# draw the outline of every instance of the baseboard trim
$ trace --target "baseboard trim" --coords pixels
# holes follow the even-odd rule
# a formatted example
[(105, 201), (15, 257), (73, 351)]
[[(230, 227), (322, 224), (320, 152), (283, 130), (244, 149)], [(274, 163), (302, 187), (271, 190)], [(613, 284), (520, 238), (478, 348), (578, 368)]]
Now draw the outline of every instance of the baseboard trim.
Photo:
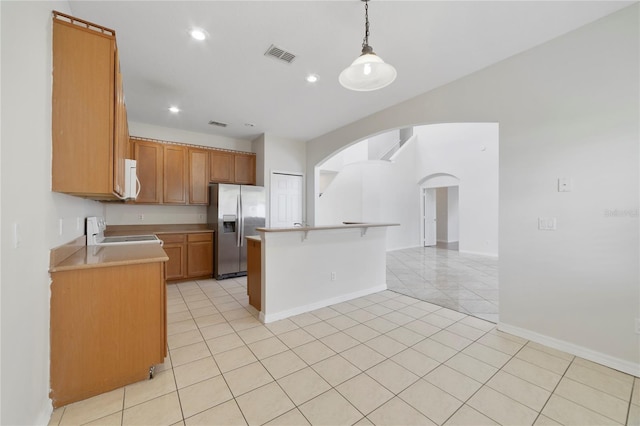
[(502, 322), (498, 322), (498, 330), (521, 337), (534, 342), (559, 350), (569, 353), (628, 374), (638, 377), (640, 377), (640, 363), (634, 363), (621, 359), (578, 345), (538, 333)]
[(366, 289), (322, 300), (317, 302), (278, 312), (269, 314), (265, 314), (261, 310), (259, 317), (263, 323), (268, 323), (283, 319), (329, 306), (382, 291), (387, 290), (387, 286), (386, 283), (374, 287), (370, 287)]
[(459, 253), (468, 254), (485, 256), (490, 257), (497, 258), (499, 257), (498, 254), (493, 253), (481, 252), (471, 251), (463, 250), (459, 250), (458, 249)]

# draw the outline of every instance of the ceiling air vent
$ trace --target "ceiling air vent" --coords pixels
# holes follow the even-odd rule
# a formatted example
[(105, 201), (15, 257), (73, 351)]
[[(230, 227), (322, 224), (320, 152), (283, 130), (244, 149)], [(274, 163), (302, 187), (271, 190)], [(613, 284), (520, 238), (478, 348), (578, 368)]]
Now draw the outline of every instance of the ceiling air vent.
[(227, 127), (227, 124), (225, 123), (219, 122), (212, 120), (211, 120), (207, 123), (210, 125), (222, 127)]
[(296, 55), (293, 54), (273, 45), (271, 45), (265, 53), (265, 56), (270, 56), (285, 62), (290, 63), (295, 59)]

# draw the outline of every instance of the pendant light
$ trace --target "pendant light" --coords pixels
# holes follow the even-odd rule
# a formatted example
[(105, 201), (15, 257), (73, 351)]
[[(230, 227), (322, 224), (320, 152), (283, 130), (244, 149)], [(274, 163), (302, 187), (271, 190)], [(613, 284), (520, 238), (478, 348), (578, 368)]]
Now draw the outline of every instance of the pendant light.
[(339, 81), (341, 85), (348, 89), (356, 91), (371, 91), (383, 88), (390, 84), (395, 80), (397, 73), (394, 67), (386, 63), (378, 56), (373, 51), (372, 47), (368, 45), (369, 30), (368, 7), (368, 0), (362, 0), (365, 4), (365, 35), (363, 41), (361, 55), (347, 68), (342, 71), (339, 76)]

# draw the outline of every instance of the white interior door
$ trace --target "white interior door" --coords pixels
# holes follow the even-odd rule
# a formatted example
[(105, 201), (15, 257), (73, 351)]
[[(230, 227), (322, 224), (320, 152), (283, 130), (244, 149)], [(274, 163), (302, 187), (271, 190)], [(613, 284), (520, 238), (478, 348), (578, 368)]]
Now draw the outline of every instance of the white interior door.
[(302, 208), (303, 204), (303, 176), (299, 175), (280, 173), (272, 173), (271, 181), (270, 224), (271, 227), (290, 227), (303, 222)]
[(436, 207), (436, 192), (435, 188), (424, 188), (423, 196), (424, 206), (424, 246), (435, 246), (437, 237)]

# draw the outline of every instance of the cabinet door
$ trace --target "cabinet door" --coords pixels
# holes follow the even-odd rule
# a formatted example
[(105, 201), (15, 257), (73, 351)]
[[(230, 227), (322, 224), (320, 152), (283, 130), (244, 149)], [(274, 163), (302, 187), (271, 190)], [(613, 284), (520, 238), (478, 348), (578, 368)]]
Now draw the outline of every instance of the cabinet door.
[(205, 150), (189, 148), (188, 152), (189, 158), (189, 204), (208, 204), (209, 193), (208, 189), (209, 179), (209, 172), (208, 168), (209, 156), (209, 152)]
[(163, 248), (169, 258), (169, 259), (165, 264), (166, 281), (180, 279), (186, 277), (185, 270), (185, 244), (165, 244)]
[(218, 151), (210, 151), (210, 181), (218, 183), (230, 183), (234, 182), (234, 155), (232, 152)]
[(149, 141), (133, 140), (134, 150), (134, 158), (137, 162), (136, 167), (137, 176), (140, 182), (140, 193), (136, 199), (136, 203), (149, 203), (158, 204), (162, 203), (163, 165), (163, 145)]
[(188, 234), (187, 263), (187, 271), (188, 277), (194, 277), (211, 276), (213, 272), (213, 248), (212, 233), (203, 233), (201, 234)]
[(251, 239), (247, 239), (247, 293), (249, 297), (249, 303), (260, 312), (261, 310), (261, 299), (262, 301), (261, 292), (261, 241), (256, 241)]
[(77, 20), (78, 24), (61, 20), (54, 13), (53, 24), (53, 74), (52, 97), (52, 191), (87, 196), (96, 199), (116, 199), (114, 192), (114, 154), (113, 147), (114, 133), (115, 35), (95, 31), (84, 25), (84, 21)]
[(187, 158), (187, 150), (184, 146), (174, 145), (164, 145), (164, 173), (163, 186), (164, 184), (163, 201), (166, 204), (186, 204), (187, 170), (188, 165)]
[(255, 171), (256, 165), (256, 159), (255, 155), (245, 154), (235, 154), (234, 163), (235, 173), (234, 182), (240, 184), (244, 184), (255, 185), (256, 181), (256, 175)]
[(113, 178), (114, 192), (120, 196), (124, 196), (125, 176), (124, 160), (128, 157), (129, 145), (129, 139), (127, 119), (122, 80), (122, 75), (120, 71), (120, 67), (118, 51), (116, 46), (115, 57), (115, 114), (114, 153), (114, 163)]

